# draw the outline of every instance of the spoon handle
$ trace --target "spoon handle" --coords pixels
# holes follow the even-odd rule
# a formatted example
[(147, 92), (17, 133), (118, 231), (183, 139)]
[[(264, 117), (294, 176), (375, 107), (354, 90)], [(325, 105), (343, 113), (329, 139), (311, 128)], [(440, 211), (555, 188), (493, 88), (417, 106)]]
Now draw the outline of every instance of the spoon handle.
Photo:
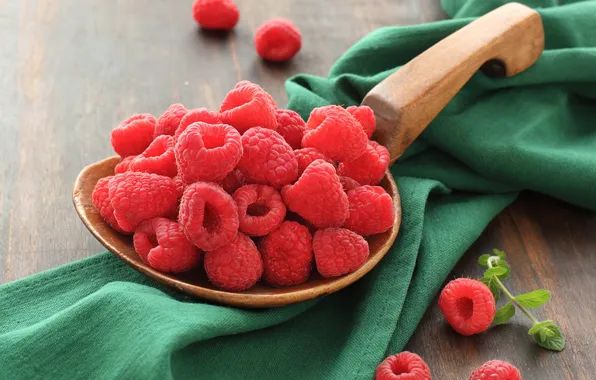
[(377, 127), (373, 139), (387, 147), (393, 163), (447, 104), (479, 68), (490, 76), (512, 76), (530, 67), (540, 56), (544, 47), (544, 33), (541, 17), (536, 11), (518, 3), (508, 3), (481, 17), (435, 44), (380, 83), (367, 94), (362, 103), (372, 108), (377, 118)]

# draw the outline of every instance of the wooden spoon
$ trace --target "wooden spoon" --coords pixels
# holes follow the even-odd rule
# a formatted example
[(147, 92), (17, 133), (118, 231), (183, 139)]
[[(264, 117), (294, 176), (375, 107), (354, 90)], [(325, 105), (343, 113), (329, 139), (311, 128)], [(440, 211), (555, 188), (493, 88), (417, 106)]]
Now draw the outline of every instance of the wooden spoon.
[[(482, 67), (489, 75), (512, 76), (526, 69), (536, 61), (543, 50), (544, 36), (540, 15), (528, 7), (515, 3), (510, 3), (485, 15), (439, 42), (401, 68), (369, 92), (362, 103), (374, 109), (377, 119), (377, 131), (374, 138), (388, 148), (394, 162), (477, 70)], [(401, 221), (401, 210), (399, 194), (394, 180), (388, 170), (380, 185), (392, 196), (396, 218), (390, 231), (367, 238), (372, 252), (366, 263), (355, 272), (337, 278), (325, 279), (314, 273), (307, 283), (285, 288), (275, 288), (260, 284), (244, 292), (234, 293), (216, 289), (200, 270), (177, 275), (161, 273), (144, 264), (134, 250), (131, 237), (120, 234), (107, 225), (93, 205), (91, 195), (95, 185), (99, 179), (113, 174), (115, 165), (121, 160), (116, 156), (98, 162), (88, 166), (80, 173), (74, 185), (73, 198), (76, 211), (89, 231), (110, 251), (136, 270), (166, 285), (190, 295), (226, 305), (255, 308), (284, 306), (335, 292), (351, 284), (369, 272), (386, 254), (397, 237)]]

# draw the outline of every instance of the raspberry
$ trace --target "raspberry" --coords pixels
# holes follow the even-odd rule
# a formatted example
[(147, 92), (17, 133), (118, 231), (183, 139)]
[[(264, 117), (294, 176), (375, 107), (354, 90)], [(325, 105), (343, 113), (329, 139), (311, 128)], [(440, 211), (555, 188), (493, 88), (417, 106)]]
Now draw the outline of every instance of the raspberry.
[(431, 380), (431, 373), (429, 367), (421, 357), (413, 353), (406, 351), (388, 357), (377, 366), (375, 380)]
[(284, 219), (286, 214), (286, 207), (278, 191), (269, 186), (263, 185), (248, 185), (238, 188), (234, 193), (233, 198), (238, 208), (239, 228), (240, 231), (250, 236), (262, 236), (266, 235), (280, 226)]
[(215, 250), (206, 253), (204, 266), (208, 277), (210, 281), (223, 290), (232, 291), (243, 291), (253, 286), (260, 278), (263, 272), (263, 265), (261, 257), (255, 245), (251, 239), (242, 233), (238, 233), (232, 240), (225, 245)]
[(129, 172), (115, 175), (110, 181), (108, 185), (110, 202), (114, 210), (114, 215), (121, 229), (127, 232), (132, 232), (141, 222), (163, 216), (174, 208), (177, 202), (175, 185), (171, 178), (154, 174), (139, 172)]
[(273, 106), (274, 110), (277, 110), (277, 106), (275, 101), (272, 96), (261, 87), (258, 85), (247, 80), (242, 80), (236, 84), (234, 88), (238, 88), (245, 87), (247, 86), (252, 88), (257, 91), (262, 92), (265, 97), (269, 103)]
[(312, 242), (312, 237), (307, 227), (292, 221), (284, 221), (279, 228), (263, 238), (259, 246), (263, 261), (264, 269), (264, 279), (270, 284), (274, 286), (287, 286), (300, 284), (306, 282), (309, 278), (313, 263)]
[(351, 230), (363, 236), (378, 234), (386, 231), (392, 227), (395, 216), (392, 197), (381, 187), (377, 186), (363, 186), (348, 192), (349, 208), (349, 215), (344, 224), (343, 227)]
[(302, 42), (301, 34), (299, 30), (290, 20), (282, 18), (276, 18), (268, 21), (261, 25), (257, 30), (254, 38), (254, 42), (258, 55), (264, 59), (270, 61), (284, 61), (289, 60), (297, 54), (301, 48)]
[(154, 140), (145, 151), (132, 160), (129, 165), (129, 170), (136, 172), (146, 172), (171, 177), (175, 176), (177, 173), (176, 162), (174, 152), (174, 142), (172, 136), (165, 135), (161, 135)]
[(275, 130), (277, 127), (277, 123), (275, 115), (275, 106), (271, 102), (271, 96), (265, 92), (262, 88), (249, 82), (247, 82), (240, 86), (237, 86), (229, 92), (224, 99), (220, 107), (221, 118), (224, 123), (231, 125), (238, 130), (241, 134), (245, 132), (250, 128), (258, 126), (264, 128)]
[(353, 160), (365, 152), (368, 140), (366, 134), (358, 123), (344, 108), (337, 106), (324, 106), (326, 107), (315, 108), (311, 113), (307, 123), (308, 130), (303, 138), (302, 143), (303, 148), (311, 147), (315, 148), (333, 160), (342, 162)]
[(189, 242), (184, 234), (182, 227), (177, 223), (165, 218), (155, 218), (141, 223), (137, 228), (134, 235), (133, 241), (135, 249), (143, 261), (155, 269), (162, 272), (178, 273), (187, 271), (198, 265), (200, 256), (200, 251)]
[(206, 29), (223, 30), (230, 30), (234, 28), (239, 19), (239, 12), (235, 3), (230, 0), (195, 0), (192, 6), (193, 16), (197, 23), (202, 27)]
[(292, 149), (278, 133), (272, 130), (259, 127), (255, 127), (247, 131), (242, 137), (242, 142), (243, 154), (237, 167), (245, 177), (248, 183), (264, 184), (279, 188), (284, 185), (292, 183), (298, 176), (298, 164), (296, 158)]
[(114, 210), (110, 202), (108, 185), (109, 181), (114, 177), (110, 176), (99, 179), (94, 188), (92, 195), (92, 200), (94, 205), (100, 214), (109, 225), (114, 229), (120, 232), (124, 232), (119, 226), (115, 217), (114, 216)]
[(220, 124), (221, 120), (220, 116), (217, 112), (204, 108), (199, 108), (188, 111), (180, 121), (179, 125), (174, 135), (174, 140), (177, 141), (182, 133), (186, 130), (186, 128), (192, 124), (197, 122), (201, 122), (209, 124)]
[(187, 114), (188, 110), (181, 104), (177, 103), (169, 106), (169, 107), (157, 120), (154, 133), (154, 138), (155, 138), (161, 135), (168, 135), (173, 136), (178, 128), (180, 124), (181, 119)]
[(218, 183), (227, 193), (232, 194), (239, 188), (245, 185), (245, 180), (244, 176), (238, 169), (234, 169), (223, 179)]
[(376, 119), (373, 111), (370, 107), (366, 106), (351, 106), (345, 109), (349, 113), (357, 120), (367, 135), (370, 140), (376, 128)]
[(369, 247), (367, 241), (361, 236), (349, 230), (342, 228), (329, 228), (319, 230), (315, 233), (313, 241), (313, 249), (318, 272), (324, 277), (334, 277), (353, 272), (362, 266), (366, 261), (369, 255)]
[(174, 149), (180, 175), (187, 184), (199, 181), (218, 181), (224, 179), (228, 173), (232, 171), (242, 156), (242, 146), (240, 134), (231, 126), (223, 124), (209, 124), (201, 122), (196, 122), (188, 127), (179, 137)]
[(389, 165), (390, 158), (389, 153), (386, 148), (374, 141), (369, 141), (366, 151), (360, 156), (353, 161), (340, 163), (338, 170), (338, 175), (350, 177), (363, 185), (375, 185), (379, 183), (383, 177)]
[(122, 159), (121, 162), (116, 165), (114, 169), (114, 173), (117, 174), (123, 173), (130, 170), (130, 163), (138, 156), (134, 155), (132, 156), (128, 156)]
[(333, 166), (323, 160), (316, 160), (308, 166), (296, 183), (283, 187), (281, 194), (288, 208), (319, 228), (334, 227), (338, 227), (342, 225), (348, 216), (348, 198), (342, 188)]
[(181, 199), (185, 190), (187, 186), (187, 185), (182, 179), (180, 176), (176, 176), (172, 178), (176, 187), (176, 191), (177, 199)]
[(343, 176), (339, 176), (340, 183), (341, 183), (343, 188), (346, 193), (357, 188), (361, 186), (358, 182), (349, 177)]
[(143, 152), (150, 144), (153, 140), (154, 131), (156, 123), (154, 116), (147, 114), (136, 114), (123, 121), (111, 131), (111, 143), (115, 152), (122, 157), (126, 157), (132, 155), (137, 155)]
[(303, 136), (306, 130), (306, 124), (299, 114), (291, 110), (279, 109), (275, 111), (277, 123), (277, 131), (293, 149), (300, 149)]
[(517, 368), (511, 364), (507, 362), (496, 360), (492, 360), (485, 363), (481, 366), (475, 369), (470, 376), (469, 380), (492, 380), (490, 379), (499, 380), (522, 380), (521, 374)]
[(198, 182), (188, 186), (183, 195), (179, 210), (179, 223), (183, 226), (186, 236), (199, 248), (206, 251), (211, 251), (223, 246), (231, 240), (237, 233), (239, 224), (237, 208), (231, 196), (215, 183)]
[(298, 164), (298, 175), (300, 176), (309, 165), (314, 161), (318, 159), (322, 159), (331, 164), (334, 165), (334, 162), (316, 149), (314, 148), (305, 148), (299, 149), (294, 151)]
[(486, 285), (479, 281), (467, 278), (458, 278), (448, 283), (442, 291), (439, 300), (439, 306), (442, 311), (445, 318), (455, 331), (463, 335), (473, 335), (487, 330), (493, 320), (496, 310), (495, 300), (490, 290)]

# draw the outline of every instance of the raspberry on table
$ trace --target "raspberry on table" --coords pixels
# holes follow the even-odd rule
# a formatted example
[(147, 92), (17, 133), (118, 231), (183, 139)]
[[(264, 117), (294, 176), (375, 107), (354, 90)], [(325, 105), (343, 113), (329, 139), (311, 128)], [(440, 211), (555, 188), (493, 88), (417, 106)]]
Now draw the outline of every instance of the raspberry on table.
[(111, 143), (115, 152), (123, 158), (128, 156), (140, 154), (148, 147), (153, 140), (154, 132), (156, 121), (155, 117), (150, 114), (136, 114), (123, 121), (111, 131)]
[(141, 222), (165, 215), (175, 207), (177, 202), (175, 184), (171, 178), (149, 173), (128, 171), (124, 173), (115, 175), (108, 183), (110, 203), (114, 211), (114, 216), (122, 230), (126, 232), (132, 232)]
[(308, 129), (303, 138), (301, 147), (306, 148), (310, 147), (315, 148), (333, 160), (342, 162), (354, 160), (365, 152), (368, 140), (367, 135), (356, 120), (342, 107), (332, 105), (313, 109), (307, 122)]
[(339, 163), (338, 172), (339, 176), (346, 176), (351, 178), (363, 185), (375, 185), (379, 183), (384, 176), (390, 161), (390, 155), (386, 148), (374, 141), (370, 141), (364, 153), (353, 161)]
[(497, 360), (492, 360), (485, 363), (481, 366), (475, 369), (468, 380), (522, 380), (521, 374), (517, 368), (508, 362)]
[(395, 216), (395, 212), (391, 196), (385, 192), (384, 188), (377, 186), (362, 186), (348, 192), (349, 210), (349, 215), (344, 224), (343, 227), (351, 230), (363, 236), (367, 236), (382, 233), (388, 230), (392, 227)]
[(298, 176), (302, 175), (305, 169), (314, 161), (318, 159), (321, 159), (335, 166), (334, 162), (316, 149), (314, 148), (305, 148), (301, 149), (298, 149), (294, 151), (298, 164)]
[(258, 55), (262, 58), (269, 61), (286, 61), (291, 59), (298, 53), (301, 48), (302, 42), (302, 37), (300, 31), (290, 20), (283, 18), (277, 18), (268, 21), (261, 25), (255, 33), (254, 42)]
[(205, 108), (196, 108), (198, 109), (193, 109), (187, 112), (181, 119), (174, 135), (174, 141), (177, 141), (182, 133), (192, 124), (197, 122), (201, 122), (209, 124), (221, 124), (221, 119), (220, 114), (216, 112)]
[(132, 160), (129, 165), (129, 170), (135, 172), (143, 172), (152, 173), (169, 177), (176, 176), (177, 172), (176, 162), (174, 152), (174, 141), (172, 136), (166, 135), (161, 135), (154, 140), (145, 151)]
[(154, 218), (140, 224), (135, 231), (133, 239), (133, 243), (136, 251), (144, 262), (153, 268), (161, 272), (176, 273), (184, 272), (192, 269), (198, 265), (200, 257), (200, 251), (188, 241), (181, 226), (177, 223), (171, 220), (164, 218)]
[(223, 122), (234, 127), (242, 134), (252, 127), (260, 127), (275, 130), (277, 127), (277, 122), (275, 114), (275, 105), (271, 103), (272, 99), (270, 95), (264, 91), (261, 87), (252, 83), (246, 81), (243, 85), (237, 86), (228, 92), (223, 101), (219, 110)]
[(134, 155), (132, 156), (128, 156), (122, 159), (121, 162), (116, 165), (114, 169), (114, 173), (117, 174), (123, 173), (130, 170), (130, 163), (138, 156)]
[(275, 110), (277, 110), (277, 106), (275, 101), (271, 95), (267, 92), (260, 86), (259, 85), (254, 83), (247, 80), (243, 80), (239, 82), (234, 86), (235, 89), (245, 87), (249, 87), (254, 89), (255, 91), (262, 92), (264, 96), (268, 102), (274, 109)]
[(387, 357), (384, 361), (379, 364), (376, 369), (375, 380), (432, 380), (430, 369), (424, 360), (416, 354), (406, 351), (401, 352), (401, 353)]
[(357, 188), (361, 186), (358, 182), (353, 179), (349, 177), (343, 176), (339, 176), (340, 183), (341, 183), (343, 188), (346, 193)]
[(239, 132), (227, 124), (209, 124), (201, 122), (196, 122), (189, 126), (180, 136), (176, 143), (174, 150), (179, 174), (186, 183), (191, 183), (199, 181), (218, 181), (223, 179), (231, 172), (242, 157), (243, 150)]
[(439, 306), (445, 318), (455, 331), (466, 336), (480, 333), (488, 329), (494, 318), (496, 311), (495, 299), (490, 290), (486, 285), (479, 281), (468, 278), (458, 278), (448, 283), (442, 291), (439, 300)]
[(298, 177), (298, 164), (293, 150), (278, 133), (270, 129), (255, 127), (245, 132), (242, 136), (242, 143), (243, 153), (237, 167), (242, 173), (248, 183), (264, 184), (278, 188), (291, 183)]
[(186, 188), (188, 186), (182, 179), (178, 174), (177, 176), (176, 176), (172, 178), (174, 183), (176, 187), (176, 191), (177, 199), (181, 199)]
[(261, 240), (259, 247), (262, 256), (264, 268), (263, 278), (271, 285), (276, 286), (288, 286), (300, 284), (306, 282), (310, 275), (313, 263), (312, 242), (312, 237), (307, 227), (292, 221), (285, 221), (275, 230)]
[(161, 135), (165, 135), (174, 136), (176, 131), (180, 124), (181, 119), (187, 114), (188, 110), (181, 104), (177, 103), (169, 106), (169, 107), (157, 120), (154, 133), (154, 139)]
[(277, 123), (277, 131), (293, 149), (300, 149), (303, 136), (306, 131), (306, 124), (299, 114), (294, 111), (285, 109), (277, 109), (275, 112)]
[(263, 272), (263, 265), (260, 253), (252, 240), (242, 233), (238, 233), (233, 239), (223, 246), (215, 250), (206, 253), (205, 256), (204, 266), (209, 280), (218, 287), (224, 290), (239, 292), (250, 288), (255, 285), (260, 278)]
[(315, 233), (313, 241), (313, 249), (318, 272), (325, 278), (335, 277), (355, 271), (365, 263), (369, 255), (369, 246), (366, 240), (361, 236), (349, 230), (342, 228), (328, 228), (319, 230)]
[(351, 106), (346, 108), (346, 111), (352, 115), (359, 123), (369, 139), (371, 138), (376, 128), (376, 119), (373, 111), (370, 107), (366, 106)]
[(116, 219), (114, 216), (114, 210), (110, 202), (108, 185), (109, 181), (114, 177), (110, 176), (99, 179), (94, 188), (92, 195), (92, 201), (95, 207), (103, 218), (111, 227), (119, 232), (124, 233), (124, 231), (120, 228)]
[(187, 187), (182, 197), (179, 209), (179, 223), (183, 226), (185, 234), (191, 242), (204, 251), (212, 251), (225, 245), (237, 234), (239, 224), (237, 207), (232, 197), (216, 184), (204, 182), (197, 182)]
[(250, 236), (264, 236), (279, 227), (283, 221), (286, 215), (286, 207), (279, 192), (272, 187), (264, 185), (252, 184), (241, 187), (234, 192), (233, 198), (238, 208), (239, 228), (240, 231)]
[(226, 177), (217, 183), (228, 193), (232, 194), (239, 188), (245, 185), (246, 183), (244, 176), (238, 169), (234, 169), (226, 175)]
[(192, 6), (193, 17), (198, 24), (205, 29), (220, 30), (230, 30), (235, 27), (239, 19), (239, 11), (235, 3), (231, 0), (195, 0)]
[(296, 213), (314, 225), (319, 228), (334, 227), (338, 227), (342, 225), (348, 216), (349, 208), (348, 198), (343, 189), (335, 170), (334, 166), (323, 160), (316, 160), (309, 165), (299, 179), (292, 185), (285, 186), (281, 193), (288, 209)]

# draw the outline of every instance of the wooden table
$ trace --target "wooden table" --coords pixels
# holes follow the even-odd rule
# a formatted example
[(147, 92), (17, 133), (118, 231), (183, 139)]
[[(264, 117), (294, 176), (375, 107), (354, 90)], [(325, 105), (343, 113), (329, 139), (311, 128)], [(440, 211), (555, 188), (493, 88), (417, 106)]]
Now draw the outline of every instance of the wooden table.
[[(283, 85), (287, 77), (300, 72), (323, 75), (343, 52), (369, 32), (381, 26), (425, 23), (444, 17), (437, 0), (258, 0), (237, 0), (241, 13), (240, 25), (229, 35), (198, 32), (190, 13), (190, 1), (20, 0), (0, 0), (0, 180), (0, 284), (91, 255), (103, 249), (78, 220), (71, 203), (72, 183), (83, 166), (113, 154), (108, 139), (111, 128), (128, 115), (140, 112), (161, 113), (170, 103), (181, 102), (190, 107), (204, 106), (216, 108), (226, 92), (239, 80), (246, 79), (262, 84), (282, 106), (287, 100)], [(526, 194), (491, 223), (488, 229), (455, 269), (452, 277), (480, 275), (476, 257), (496, 246), (508, 252), (515, 269), (509, 284), (514, 291), (522, 292), (543, 286), (553, 291), (553, 298), (536, 316), (557, 320), (569, 341), (564, 353), (554, 354), (538, 348), (526, 333), (529, 324), (517, 315), (510, 324), (474, 338), (459, 337), (446, 326), (436, 305), (430, 308), (408, 346), (427, 360), (436, 379), (466, 379), (473, 368), (486, 360), (498, 358), (518, 364), (526, 379), (593, 379), (596, 372), (594, 297), (596, 290), (596, 255), (592, 254), (596, 245), (596, 215), (537, 194)], [(264, 20), (279, 16), (291, 17), (303, 32), (304, 50), (287, 65), (268, 65), (256, 58), (252, 43), (253, 32)]]

